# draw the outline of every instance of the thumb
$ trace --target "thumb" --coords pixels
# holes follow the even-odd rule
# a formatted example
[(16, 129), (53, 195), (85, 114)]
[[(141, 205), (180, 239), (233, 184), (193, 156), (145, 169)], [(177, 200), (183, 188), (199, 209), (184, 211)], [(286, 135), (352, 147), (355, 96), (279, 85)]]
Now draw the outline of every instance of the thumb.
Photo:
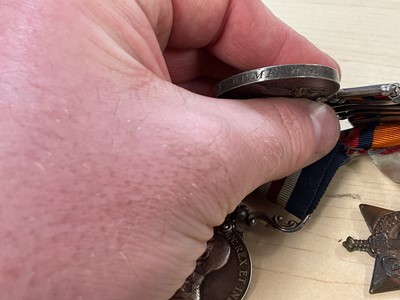
[(232, 146), (237, 149), (236, 153), (238, 161), (241, 161), (240, 170), (234, 174), (240, 174), (240, 180), (247, 191), (251, 191), (262, 184), (269, 181), (284, 177), (309, 164), (321, 158), (333, 148), (337, 141), (340, 133), (338, 120), (334, 111), (327, 105), (303, 99), (268, 98), (270, 99), (245, 100), (241, 101), (235, 100), (226, 100), (226, 105), (231, 109), (225, 111), (231, 127), (234, 134), (230, 142)]

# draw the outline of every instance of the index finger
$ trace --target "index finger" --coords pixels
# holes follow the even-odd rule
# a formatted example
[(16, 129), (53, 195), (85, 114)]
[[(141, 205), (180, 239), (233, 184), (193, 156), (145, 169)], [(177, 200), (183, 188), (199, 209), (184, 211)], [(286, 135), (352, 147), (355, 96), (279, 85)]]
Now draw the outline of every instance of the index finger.
[(169, 43), (170, 47), (181, 49), (192, 49), (205, 47), (219, 59), (236, 68), (246, 70), (268, 65), (300, 63), (320, 64), (332, 67), (339, 70), (337, 63), (305, 38), (296, 32), (280, 20), (259, 0), (221, 0), (217, 1), (213, 0), (192, 1), (182, 0), (172, 0), (173, 6), (174, 20)]

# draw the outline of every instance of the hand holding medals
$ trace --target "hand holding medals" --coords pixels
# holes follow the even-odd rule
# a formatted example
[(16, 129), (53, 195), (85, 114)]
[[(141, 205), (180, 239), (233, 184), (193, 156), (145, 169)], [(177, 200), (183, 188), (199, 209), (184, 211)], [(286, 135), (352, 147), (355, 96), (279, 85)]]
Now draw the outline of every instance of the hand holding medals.
[[(2, 46), (0, 50), (1, 77), (0, 84), (0, 157), (0, 242), (0, 291), (2, 299), (142, 299), (167, 299), (184, 283), (180, 297), (240, 299), (245, 293), (251, 274), (249, 257), (236, 226), (220, 227), (217, 236), (209, 242), (208, 250), (196, 265), (214, 231), (235, 208), (245, 196), (265, 182), (280, 178), (324, 156), (335, 144), (339, 134), (337, 119), (332, 108), (314, 101), (272, 98), (265, 100), (236, 101), (212, 98), (212, 88), (217, 82), (241, 71), (263, 66), (303, 63), (316, 64), (339, 69), (333, 60), (279, 20), (259, 1), (227, 1), (105, 0), (100, 2), (93, 0), (26, 1), (0, 2)], [(319, 86), (295, 90), (294, 95), (311, 97), (320, 91)], [(284, 86), (270, 95), (285, 96), (291, 86)], [(291, 229), (290, 224), (276, 217), (274, 224)], [(337, 89), (334, 77), (324, 89)], [(262, 69), (256, 76), (266, 79), (269, 71)], [(252, 220), (268, 220), (259, 214), (250, 214)], [(327, 67), (321, 75), (331, 76), (335, 74)], [(291, 83), (305, 83), (300, 77)], [(271, 91), (274, 86), (258, 86)], [(241, 218), (227, 220), (235, 224)]]

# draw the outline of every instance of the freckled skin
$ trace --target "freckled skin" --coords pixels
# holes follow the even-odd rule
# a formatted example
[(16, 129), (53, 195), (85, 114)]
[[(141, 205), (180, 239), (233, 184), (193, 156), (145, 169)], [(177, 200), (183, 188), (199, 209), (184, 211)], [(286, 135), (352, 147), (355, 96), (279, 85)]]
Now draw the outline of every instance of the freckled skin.
[(332, 147), (337, 137), (337, 122), (334, 113), (327, 111), (325, 142), (316, 143), (309, 102), (280, 99), (237, 101), (207, 98), (215, 82), (238, 71), (272, 64), (317, 63), (337, 67), (332, 60), (273, 16), (260, 1), (186, 1), (182, 0), (104, 1), (27, 1), (0, 2), (0, 133), (0, 290), (2, 299), (165, 299), (171, 296), (193, 270), (213, 231), (244, 197), (262, 183), (284, 176), (313, 161)]

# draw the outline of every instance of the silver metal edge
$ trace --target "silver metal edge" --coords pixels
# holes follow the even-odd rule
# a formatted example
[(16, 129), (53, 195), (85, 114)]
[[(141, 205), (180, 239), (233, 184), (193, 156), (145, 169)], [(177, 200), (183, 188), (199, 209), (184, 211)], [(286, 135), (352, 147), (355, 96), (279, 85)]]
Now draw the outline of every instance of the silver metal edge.
[[(241, 87), (246, 85), (264, 81), (279, 79), (306, 78), (315, 78), (328, 80), (336, 83), (340, 86), (339, 80), (339, 76), (338, 72), (334, 69), (330, 67), (316, 64), (288, 64), (286, 65), (280, 65), (264, 67), (259, 68), (239, 73), (221, 81), (214, 86), (214, 96), (219, 97), (235, 88)], [(325, 73), (325, 75), (301, 75), (282, 77), (281, 76), (277, 77), (272, 76), (268, 78), (256, 78), (245, 83), (236, 85), (228, 89), (222, 91), (220, 87), (226, 83), (246, 75), (264, 71), (273, 70), (277, 70), (287, 68), (292, 68), (294, 67), (314, 67), (317, 69), (322, 69), (331, 72), (332, 77), (327, 77)]]

